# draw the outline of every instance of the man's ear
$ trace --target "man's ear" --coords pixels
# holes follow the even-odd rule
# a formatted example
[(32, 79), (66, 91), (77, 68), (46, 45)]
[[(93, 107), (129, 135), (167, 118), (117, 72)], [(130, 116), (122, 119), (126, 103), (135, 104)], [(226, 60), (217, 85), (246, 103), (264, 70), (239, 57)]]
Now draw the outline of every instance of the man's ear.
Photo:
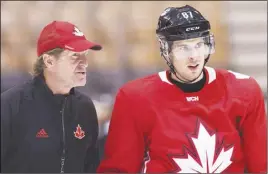
[(49, 68), (54, 66), (56, 62), (55, 58), (53, 58), (55, 57), (47, 54), (44, 54), (43, 57), (43, 61), (46, 67)]

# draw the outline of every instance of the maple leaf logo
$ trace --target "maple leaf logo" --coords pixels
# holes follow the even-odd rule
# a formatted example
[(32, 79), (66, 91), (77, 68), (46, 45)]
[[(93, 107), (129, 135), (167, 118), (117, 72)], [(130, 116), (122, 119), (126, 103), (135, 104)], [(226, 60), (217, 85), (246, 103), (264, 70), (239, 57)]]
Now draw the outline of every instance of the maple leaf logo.
[(200, 160), (200, 164), (188, 154), (186, 159), (181, 158), (173, 157), (173, 159), (178, 166), (180, 167), (181, 171), (177, 173), (220, 173), (224, 171), (232, 162), (231, 159), (230, 161), (233, 151), (234, 146), (225, 151), (223, 147), (215, 160), (216, 136), (216, 134), (210, 135), (203, 125), (200, 123), (199, 127), (198, 136), (197, 138), (191, 138), (196, 149), (197, 153), (198, 156)]
[(76, 126), (76, 131), (74, 132), (74, 136), (79, 139), (81, 139), (85, 137), (85, 133), (82, 129), (80, 125), (78, 124), (77, 128)]
[(76, 36), (84, 36), (83, 32), (81, 31), (76, 27), (74, 27), (74, 32), (72, 33)]

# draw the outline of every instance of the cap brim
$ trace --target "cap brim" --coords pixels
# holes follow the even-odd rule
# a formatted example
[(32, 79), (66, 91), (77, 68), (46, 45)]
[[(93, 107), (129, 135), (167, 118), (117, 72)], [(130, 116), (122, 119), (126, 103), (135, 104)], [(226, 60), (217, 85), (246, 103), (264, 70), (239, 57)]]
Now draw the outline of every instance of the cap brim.
[(81, 52), (89, 49), (93, 50), (97, 50), (97, 51), (102, 49), (102, 46), (98, 44), (91, 42), (87, 40), (76, 40), (78, 41), (73, 41), (68, 43), (68, 44), (65, 45), (65, 49), (67, 49), (71, 51), (77, 52)]

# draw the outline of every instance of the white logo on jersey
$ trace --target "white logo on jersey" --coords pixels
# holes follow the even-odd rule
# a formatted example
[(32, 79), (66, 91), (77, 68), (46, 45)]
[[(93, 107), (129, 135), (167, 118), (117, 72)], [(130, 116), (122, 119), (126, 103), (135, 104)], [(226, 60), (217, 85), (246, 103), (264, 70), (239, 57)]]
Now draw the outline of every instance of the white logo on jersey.
[(191, 97), (186, 97), (186, 98), (188, 102), (195, 101), (199, 101), (199, 97), (198, 96), (195, 96)]
[(83, 32), (82, 32), (76, 27), (74, 27), (74, 31), (73, 34), (77, 36), (83, 36), (84, 35)]
[(229, 70), (227, 71), (231, 73), (234, 75), (236, 75), (234, 76), (238, 79), (249, 79), (250, 77), (250, 76), (236, 72)]
[(227, 150), (222, 147), (222, 148), (217, 158), (215, 158), (215, 154), (216, 148), (216, 134), (210, 135), (203, 125), (200, 122), (199, 127), (198, 138), (191, 138), (193, 142), (194, 147), (196, 148), (197, 155), (196, 157), (200, 159), (200, 165), (191, 155), (187, 154), (187, 158), (181, 158), (173, 157), (173, 159), (178, 166), (179, 166), (181, 170), (179, 173), (220, 173), (224, 171), (232, 162), (230, 159), (231, 159), (233, 152), (234, 147), (232, 147)]

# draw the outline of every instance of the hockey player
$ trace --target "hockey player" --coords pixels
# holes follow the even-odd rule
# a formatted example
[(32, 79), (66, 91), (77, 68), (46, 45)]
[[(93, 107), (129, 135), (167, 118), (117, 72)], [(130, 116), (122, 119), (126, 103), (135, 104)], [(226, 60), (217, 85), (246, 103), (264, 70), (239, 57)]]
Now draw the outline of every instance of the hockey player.
[(227, 70), (210, 68), (205, 66), (210, 56), (215, 50), (214, 37), (210, 30), (210, 23), (193, 7), (187, 5), (182, 7), (169, 7), (160, 15), (156, 32), (159, 39), (161, 54), (166, 61), (170, 69), (162, 72), (129, 82), (120, 89), (117, 95), (111, 119), (105, 152), (105, 157), (98, 168), (98, 172), (146, 172), (168, 173), (172, 172), (185, 173), (225, 173), (234, 172), (239, 173), (248, 172), (252, 173), (267, 172), (267, 150), (266, 117), (263, 94), (258, 84), (252, 77)]

